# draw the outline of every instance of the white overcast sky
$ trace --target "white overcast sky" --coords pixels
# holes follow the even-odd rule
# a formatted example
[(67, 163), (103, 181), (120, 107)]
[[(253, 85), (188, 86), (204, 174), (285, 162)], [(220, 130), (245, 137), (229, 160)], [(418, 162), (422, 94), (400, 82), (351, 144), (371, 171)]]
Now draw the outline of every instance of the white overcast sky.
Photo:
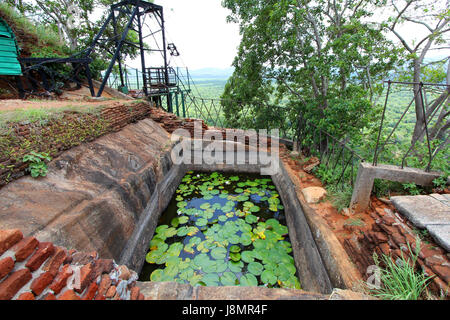
[[(221, 6), (221, 0), (155, 0), (155, 4), (163, 5), (166, 28), (166, 35), (168, 38), (168, 42), (173, 42), (176, 46), (181, 55), (179, 58), (173, 58), (171, 61), (172, 66), (178, 66), (182, 68), (183, 64), (191, 69), (212, 68), (226, 68), (230, 67), (237, 52), (237, 48), (240, 42), (239, 28), (237, 24), (225, 22), (229, 11)], [(129, 64), (134, 67), (140, 67), (139, 62), (134, 61)]]
[[(173, 42), (177, 47), (181, 56), (170, 60), (172, 66), (185, 66), (191, 69), (212, 68), (226, 68), (230, 67), (237, 52), (237, 48), (240, 42), (239, 28), (237, 24), (225, 22), (229, 10), (222, 7), (221, 0), (154, 0), (155, 3), (163, 6), (164, 10), (168, 43)], [(397, 29), (409, 42), (413, 39), (420, 39), (428, 33), (424, 26), (410, 23), (406, 23)], [(449, 56), (450, 50), (431, 50), (427, 56), (434, 59)], [(154, 60), (151, 56), (147, 59), (147, 66), (161, 66), (162, 62)], [(132, 67), (140, 68), (140, 62), (138, 58), (134, 61), (125, 62)], [(379, 20), (382, 16), (393, 13), (385, 11), (374, 15), (374, 19)], [(99, 18), (103, 11), (99, 9), (94, 12), (94, 17)], [(398, 39), (392, 34), (388, 34), (389, 38), (398, 43)], [(444, 0), (426, 0), (430, 1), (446, 1)]]

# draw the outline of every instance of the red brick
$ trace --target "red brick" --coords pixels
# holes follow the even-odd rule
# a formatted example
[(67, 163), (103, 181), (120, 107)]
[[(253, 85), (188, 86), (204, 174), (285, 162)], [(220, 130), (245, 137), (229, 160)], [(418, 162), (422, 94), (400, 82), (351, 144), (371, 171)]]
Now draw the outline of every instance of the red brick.
[(71, 269), (70, 265), (64, 265), (63, 267), (58, 274), (49, 288), (56, 294), (60, 293), (62, 289), (66, 286), (68, 278), (73, 274), (73, 270)]
[(387, 216), (385, 216), (382, 218), (382, 222), (387, 225), (391, 225), (395, 223), (396, 222), (394, 218)]
[(24, 292), (26, 293), (22, 293), (18, 298), (18, 300), (35, 300), (35, 296), (30, 292)]
[[(422, 246), (419, 255), (420, 258), (425, 259), (433, 256), (437, 254), (443, 254), (443, 251), (438, 248), (434, 247), (432, 248), (428, 246)], [(414, 247), (412, 248), (415, 248), (415, 244)]]
[(0, 261), (0, 280), (13, 270), (14, 266), (14, 260), (10, 257), (8, 257), (1, 260)]
[(92, 282), (89, 286), (84, 295), (82, 299), (85, 300), (93, 300), (96, 294), (98, 287), (98, 285), (94, 282)]
[(106, 300), (105, 296), (101, 294), (97, 294), (94, 300)]
[(15, 255), (16, 261), (21, 262), (26, 260), (34, 251), (38, 245), (39, 243), (37, 239), (33, 237), (26, 237), (13, 247), (14, 252), (15, 250)]
[(450, 267), (442, 265), (432, 265), (431, 268), (444, 282), (450, 283)]
[(57, 300), (55, 295), (51, 293), (49, 293), (45, 295), (42, 300)]
[(111, 286), (107, 291), (105, 295), (106, 298), (113, 298), (115, 296), (116, 292), (116, 288), (115, 286)]
[(439, 265), (444, 263), (447, 262), (447, 258), (446, 260), (445, 257), (441, 255), (436, 255), (429, 257), (425, 259), (425, 263), (429, 266), (436, 264), (438, 264)]
[(52, 243), (48, 242), (44, 242), (46, 243), (40, 243), (37, 250), (31, 257), (26, 264), (26, 267), (33, 271), (37, 270), (42, 264), (46, 259), (52, 255), (55, 249)]
[(111, 259), (100, 259), (95, 261), (94, 269), (93, 273), (94, 272), (93, 278), (95, 279), (99, 276), (106, 273), (110, 273), (114, 267), (114, 261)]
[(57, 247), (55, 253), (50, 259), (47, 260), (42, 269), (43, 271), (52, 273), (55, 276), (58, 272), (61, 266), (65, 260), (67, 255), (66, 255), (65, 249)]
[(98, 291), (99, 291), (99, 294), (105, 295), (110, 286), (111, 286), (111, 282), (112, 282), (110, 277), (108, 274), (104, 274), (101, 279)]
[(71, 263), (73, 264), (80, 265), (85, 265), (91, 262), (92, 262), (93, 258), (87, 253), (81, 252), (76, 252), (72, 255), (72, 259)]
[(7, 278), (2, 282), (0, 284), (0, 300), (8, 300), (12, 299), (17, 292), (32, 278), (31, 272), (27, 269), (22, 269), (13, 273)]
[(57, 299), (60, 300), (81, 300), (81, 298), (72, 290), (68, 290), (61, 294), (61, 296)]
[(75, 288), (75, 291), (79, 293), (83, 292), (84, 290), (93, 279), (93, 272), (94, 270), (93, 265), (94, 264), (90, 263), (80, 268), (80, 288)]
[(46, 272), (42, 274), (37, 278), (32, 281), (30, 288), (36, 296), (39, 296), (44, 290), (47, 286), (51, 284), (54, 278), (54, 275), (49, 272)]
[(11, 229), (9, 230), (0, 230), (0, 255), (2, 254), (13, 246), (21, 240), (22, 240), (23, 236), (22, 232), (20, 230), (16, 229)]
[(130, 292), (130, 300), (138, 300), (139, 298), (140, 293), (140, 289), (136, 286), (132, 288)]
[(448, 296), (450, 293), (450, 283), (447, 283), (447, 284), (438, 277), (433, 277), (430, 284), (430, 288), (437, 292), (440, 296), (441, 293)]

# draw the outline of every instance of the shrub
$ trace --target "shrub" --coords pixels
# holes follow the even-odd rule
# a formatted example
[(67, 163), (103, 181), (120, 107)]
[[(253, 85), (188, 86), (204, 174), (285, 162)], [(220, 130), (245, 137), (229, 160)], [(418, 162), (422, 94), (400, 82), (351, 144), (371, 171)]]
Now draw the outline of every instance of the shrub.
[(45, 161), (50, 161), (52, 157), (49, 157), (48, 153), (39, 153), (32, 151), (31, 153), (24, 156), (23, 158), (23, 162), (30, 162), (29, 166), (27, 170), (30, 172), (32, 177), (36, 178), (40, 176), (46, 176), (46, 175), (48, 171), (48, 167)]

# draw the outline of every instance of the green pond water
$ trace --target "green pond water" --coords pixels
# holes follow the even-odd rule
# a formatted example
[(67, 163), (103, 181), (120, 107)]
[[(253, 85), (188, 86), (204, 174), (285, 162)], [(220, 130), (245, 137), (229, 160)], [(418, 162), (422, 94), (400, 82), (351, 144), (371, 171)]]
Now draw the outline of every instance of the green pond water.
[(169, 205), (160, 220), (146, 256), (146, 262), (140, 275), (140, 281), (174, 281), (193, 285), (216, 286), (259, 286), (293, 288), (300, 288), (289, 239), (283, 207), (278, 193), (271, 179), (256, 175), (194, 172), (188, 172), (184, 177)]

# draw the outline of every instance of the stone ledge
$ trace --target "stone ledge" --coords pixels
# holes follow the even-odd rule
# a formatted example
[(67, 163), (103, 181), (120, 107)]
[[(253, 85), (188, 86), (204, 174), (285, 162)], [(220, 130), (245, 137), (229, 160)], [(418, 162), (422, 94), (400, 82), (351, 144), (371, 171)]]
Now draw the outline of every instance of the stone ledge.
[(187, 284), (181, 284), (174, 282), (137, 282), (136, 286), (140, 289), (140, 291), (146, 298), (146, 300), (245, 300), (378, 300), (375, 298), (361, 293), (348, 290), (336, 289), (329, 295), (322, 294), (300, 290), (258, 287), (241, 287), (237, 286), (217, 287), (205, 287), (203, 286), (193, 287)]

